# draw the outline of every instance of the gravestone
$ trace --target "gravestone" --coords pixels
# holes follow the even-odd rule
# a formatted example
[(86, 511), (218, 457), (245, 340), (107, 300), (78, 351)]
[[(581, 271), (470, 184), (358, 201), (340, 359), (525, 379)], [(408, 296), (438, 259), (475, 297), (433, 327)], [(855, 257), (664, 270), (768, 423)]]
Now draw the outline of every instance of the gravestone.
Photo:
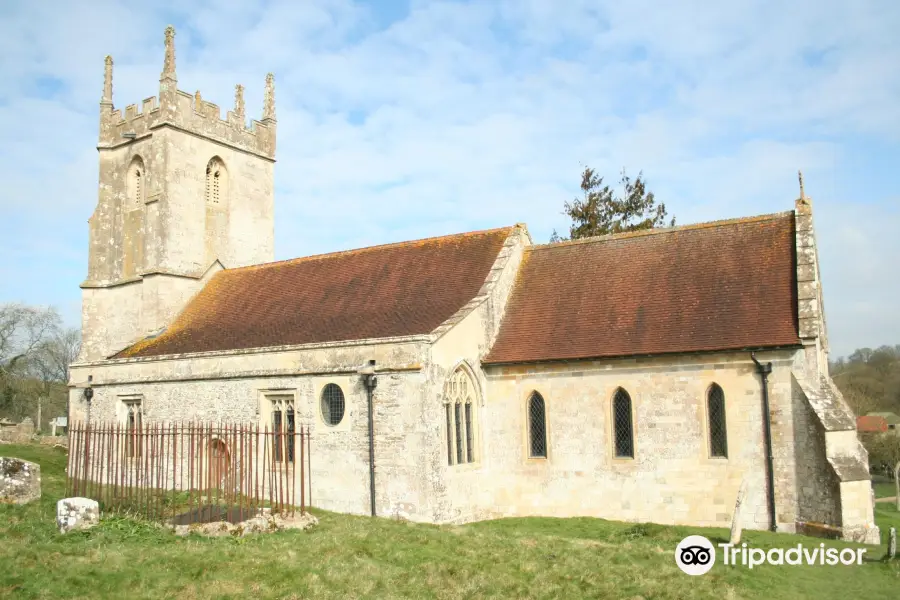
[(12, 457), (0, 457), (0, 503), (24, 504), (39, 499), (41, 495), (41, 488), (40, 465)]
[(896, 528), (892, 527), (890, 529), (888, 556), (890, 559), (894, 559), (896, 557), (897, 549), (897, 539)]
[(88, 529), (99, 523), (99, 506), (97, 501), (86, 498), (78, 497), (61, 499), (57, 504), (57, 523), (60, 533), (64, 534), (73, 530)]
[(730, 537), (730, 542), (732, 545), (736, 545), (740, 543), (742, 531), (742, 504), (747, 492), (747, 480), (745, 477), (741, 483), (738, 493), (733, 514)]

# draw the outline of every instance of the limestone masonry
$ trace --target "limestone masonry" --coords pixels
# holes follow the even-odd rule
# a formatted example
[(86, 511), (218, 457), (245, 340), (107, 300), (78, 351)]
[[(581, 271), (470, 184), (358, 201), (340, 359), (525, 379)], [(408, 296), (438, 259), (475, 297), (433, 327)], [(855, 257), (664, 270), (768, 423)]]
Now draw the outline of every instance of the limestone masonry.
[[(828, 376), (828, 344), (811, 200), (804, 195), (785, 213), (537, 246), (523, 225), (388, 245), (274, 263), (274, 168), (276, 128), (273, 75), (267, 75), (263, 117), (248, 126), (241, 85), (224, 120), (217, 105), (177, 89), (174, 30), (168, 27), (158, 96), (120, 110), (113, 108), (112, 58), (106, 60), (99, 130), (100, 184), (97, 206), (89, 221), (90, 257), (83, 289), (83, 347), (70, 372), (70, 422), (168, 422), (186, 420), (272, 424), (284, 414), (312, 429), (310, 470), (313, 506), (355, 514), (370, 514), (367, 394), (358, 370), (373, 359), (378, 380), (374, 401), (375, 513), (425, 522), (454, 523), (509, 516), (593, 516), (619, 520), (728, 527), (742, 481), (747, 483), (740, 509), (744, 528), (794, 531), (809, 523), (841, 527), (844, 538), (877, 544), (867, 456), (856, 436), (855, 417)], [(766, 448), (766, 421), (771, 427), (771, 448)]]

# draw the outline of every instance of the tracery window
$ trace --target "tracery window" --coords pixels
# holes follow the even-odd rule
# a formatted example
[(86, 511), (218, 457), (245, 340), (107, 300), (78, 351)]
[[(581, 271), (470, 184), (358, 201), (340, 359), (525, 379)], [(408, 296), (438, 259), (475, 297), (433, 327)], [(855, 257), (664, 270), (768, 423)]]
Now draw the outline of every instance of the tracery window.
[(122, 399), (125, 407), (125, 452), (127, 458), (138, 458), (142, 456), (142, 403), (140, 399)]
[(269, 396), (272, 406), (273, 447), (274, 456), (276, 463), (289, 462), (294, 462), (295, 430), (295, 416), (293, 395)]
[(474, 421), (475, 410), (476, 386), (468, 370), (461, 365), (454, 372), (445, 384), (443, 399), (445, 408), (448, 465), (471, 463), (476, 461), (475, 434), (476, 425)]

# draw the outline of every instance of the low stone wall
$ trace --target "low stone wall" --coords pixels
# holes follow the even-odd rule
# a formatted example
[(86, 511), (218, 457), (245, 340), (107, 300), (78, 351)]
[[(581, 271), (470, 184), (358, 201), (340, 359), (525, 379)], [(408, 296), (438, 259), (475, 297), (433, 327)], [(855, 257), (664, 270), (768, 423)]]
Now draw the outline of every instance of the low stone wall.
[(53, 446), (57, 446), (68, 447), (68, 436), (62, 435), (64, 436), (34, 436), (33, 440), (42, 445)]
[(34, 435), (34, 426), (33, 422), (30, 418), (26, 417), (23, 421), (15, 425), (6, 425), (0, 426), (0, 441), (12, 443), (29, 443)]
[(4, 430), (0, 430), (0, 443), (15, 444), (30, 444), (34, 443), (47, 446), (55, 446), (68, 447), (68, 436), (44, 436), (17, 432), (15, 428), (9, 428)]

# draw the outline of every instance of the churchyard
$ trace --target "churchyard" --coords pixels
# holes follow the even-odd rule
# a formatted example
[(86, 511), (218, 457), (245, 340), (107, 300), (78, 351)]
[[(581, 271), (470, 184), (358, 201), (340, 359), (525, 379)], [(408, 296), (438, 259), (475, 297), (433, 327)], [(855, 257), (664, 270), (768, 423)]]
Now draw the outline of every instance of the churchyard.
[[(673, 559), (675, 546), (687, 535), (700, 534), (719, 544), (728, 539), (728, 530), (624, 523), (587, 518), (562, 519), (540, 518), (498, 520), (459, 526), (422, 525), (389, 519), (348, 516), (312, 509), (320, 524), (309, 531), (286, 531), (254, 538), (178, 536), (149, 522), (117, 516), (104, 518), (93, 529), (60, 535), (55, 527), (56, 502), (65, 495), (65, 450), (37, 445), (2, 444), (0, 453), (40, 464), (43, 490), (40, 500), (22, 506), (0, 505), (0, 598), (121, 598), (124, 589), (130, 598), (351, 598), (374, 597), (448, 598), (768, 598), (888, 598), (900, 593), (900, 561), (882, 561), (887, 548), (826, 541), (828, 548), (867, 548), (866, 556), (861, 566), (761, 566), (751, 569), (716, 564), (708, 574), (692, 577), (680, 572)], [(762, 549), (818, 546), (822, 539), (745, 530), (743, 541)], [(876, 519), (886, 541), (890, 527), (900, 527), (900, 515), (891, 501), (876, 504)], [(890, 491), (879, 487), (879, 496)]]

